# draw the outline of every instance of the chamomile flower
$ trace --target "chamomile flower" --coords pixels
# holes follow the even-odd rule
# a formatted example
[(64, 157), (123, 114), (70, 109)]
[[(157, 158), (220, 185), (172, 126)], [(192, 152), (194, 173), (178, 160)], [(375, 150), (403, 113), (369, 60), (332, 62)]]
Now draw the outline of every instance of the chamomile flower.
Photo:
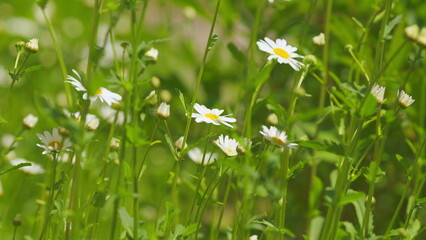
[[(107, 89), (103, 87), (101, 87), (96, 90), (95, 95), (96, 96), (90, 96), (90, 101), (94, 101), (97, 99), (110, 105), (114, 103), (116, 104), (117, 103), (122, 100), (122, 98), (119, 94), (112, 92)], [(87, 100), (88, 98), (87, 90), (84, 86), (81, 81), (81, 78), (77, 71), (73, 69), (73, 73), (78, 77), (76, 78), (70, 75), (67, 76), (68, 81), (65, 81), (73, 85), (77, 91), (81, 91), (84, 92), (83, 96), (83, 99)]]
[(382, 104), (384, 101), (384, 96), (385, 90), (386, 88), (381, 86), (377, 84), (374, 84), (371, 90), (371, 94), (376, 98), (377, 103)]
[(36, 134), (38, 137), (42, 142), (42, 144), (35, 144), (45, 150), (41, 153), (44, 154), (51, 154), (58, 153), (62, 151), (68, 150), (71, 146), (69, 139), (65, 139), (59, 134), (59, 130), (58, 128), (54, 128), (51, 133), (48, 131), (44, 131), (43, 134)]
[(32, 38), (34, 39), (30, 39), (25, 45), (25, 49), (30, 53), (37, 53), (39, 50), (39, 44), (38, 46), (39, 39), (37, 38)]
[(224, 110), (214, 109), (209, 109), (203, 105), (200, 105), (196, 103), (194, 106), (195, 110), (199, 113), (194, 113), (193, 112), (192, 117), (196, 119), (194, 120), (198, 123), (202, 122), (211, 123), (215, 125), (219, 125), (222, 124), (229, 127), (233, 128), (234, 127), (227, 122), (236, 122), (235, 118), (226, 117), (230, 115), (220, 116), (220, 114), (222, 114)]
[(16, 166), (23, 163), (29, 163), (32, 165), (30, 166), (25, 166), (18, 169), (30, 175), (32, 175), (43, 174), (45, 171), (41, 166), (37, 164), (26, 160), (21, 158), (15, 158), (17, 159), (10, 160), (10, 164), (14, 166)]
[(202, 164), (203, 162), (203, 154), (204, 156), (204, 165), (207, 165), (213, 163), (217, 158), (217, 154), (215, 153), (206, 152), (204, 155), (200, 148), (194, 148), (189, 151), (188, 150), (188, 155), (191, 159), (193, 161), (198, 164)]
[(260, 132), (266, 139), (266, 140), (271, 142), (275, 145), (281, 148), (295, 148), (299, 145), (294, 143), (289, 143), (287, 138), (288, 138), (285, 131), (280, 132), (276, 127), (272, 126), (268, 129), (266, 126), (262, 126), (263, 131), (262, 129)]
[(259, 49), (270, 54), (267, 60), (277, 59), (278, 63), (283, 64), (281, 63), (289, 64), (295, 71), (299, 71), (304, 64), (294, 59), (297, 58), (304, 58), (304, 57), (296, 53), (297, 48), (287, 44), (287, 41), (283, 39), (277, 39), (275, 42), (265, 36), (264, 40), (257, 41), (257, 46), (258, 44)]
[(237, 149), (237, 148), (239, 145), (239, 143), (234, 139), (229, 138), (229, 136), (225, 135), (227, 136), (220, 135), (218, 139), (215, 141), (213, 142), (219, 147), (220, 147), (223, 152), (228, 156), (235, 156), (238, 154)]
[(410, 106), (415, 100), (403, 90), (399, 90), (397, 91), (398, 101), (402, 107), (406, 108)]
[(36, 124), (38, 121), (38, 117), (35, 116), (31, 114), (28, 114), (23, 120), (22, 124), (27, 128), (30, 129), (34, 128)]

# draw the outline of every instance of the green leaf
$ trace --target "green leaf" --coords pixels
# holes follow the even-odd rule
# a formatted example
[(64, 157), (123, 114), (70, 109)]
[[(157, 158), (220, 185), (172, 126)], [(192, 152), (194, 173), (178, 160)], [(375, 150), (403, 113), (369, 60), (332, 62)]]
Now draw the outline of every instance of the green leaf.
[(385, 175), (385, 172), (382, 171), (375, 161), (374, 161), (372, 162), (371, 162), (369, 167), (367, 169), (366, 173), (364, 173), (364, 175), (367, 180), (370, 184), (373, 182), (373, 178), (376, 178), (374, 179), (375, 183), (376, 183), (380, 182), (381, 178)]
[(390, 34), (391, 32), (395, 27), (401, 20), (403, 15), (402, 14), (398, 15), (387, 24), (383, 33), (382, 39), (388, 40), (392, 39), (392, 36)]
[(129, 236), (130, 235), (133, 239), (133, 219), (128, 213), (125, 207), (121, 207), (119, 210), (119, 214), (121, 222), (123, 227)]
[(311, 141), (307, 140), (309, 141), (301, 141), (297, 143), (300, 145), (300, 146), (316, 150), (325, 150), (329, 147), (317, 141)]
[(303, 171), (304, 167), (304, 165), (305, 165), (303, 161), (299, 161), (298, 163), (291, 167), (290, 171), (289, 169), (288, 179), (294, 178), (295, 177), (300, 173)]
[(407, 172), (411, 171), (410, 168), (411, 170), (411, 166), (407, 160), (402, 156), (398, 154), (395, 155), (395, 156), (399, 163), (403, 166), (406, 171)]
[(227, 46), (228, 50), (230, 51), (232, 55), (235, 59), (237, 61), (241, 63), (245, 62), (246, 61), (245, 56), (236, 46), (233, 42), (227, 44)]
[(377, 102), (375, 98), (370, 94), (368, 94), (365, 101), (360, 110), (360, 116), (365, 118), (370, 116), (373, 115), (376, 111)]
[(426, 203), (426, 197), (418, 199), (415, 201), (415, 205), (417, 205), (421, 204)]
[(179, 159), (174, 146), (171, 139), (170, 138), (168, 134), (165, 134), (165, 138), (167, 143), (169, 147), (171, 152), (172, 152), (173, 156), (177, 162)]
[(147, 140), (142, 137), (143, 135), (142, 130), (140, 127), (136, 126), (126, 125), (125, 127), (126, 131), (126, 135), (129, 142), (135, 146), (151, 145), (151, 142)]
[(91, 203), (94, 207), (99, 208), (103, 207), (105, 204), (108, 193), (104, 191), (96, 191), (93, 195), (91, 199)]
[(364, 26), (359, 20), (354, 17), (352, 17), (352, 19), (358, 27), (359, 27), (364, 31), (365, 31), (365, 27)]
[(165, 218), (161, 227), (161, 229), (163, 232), (167, 232), (169, 229), (171, 225), (175, 214), (174, 209), (174, 207), (172, 203), (171, 202), (167, 202), (166, 205), (166, 213)]
[(314, 216), (319, 212), (318, 208), (320, 204), (321, 200), (320, 198), (324, 187), (322, 182), (320, 178), (316, 176), (313, 178), (311, 190), (309, 192), (309, 213), (308, 211), (309, 216)]
[(31, 166), (31, 163), (21, 163), (17, 165), (7, 169), (4, 171), (0, 173), (0, 176), (7, 173), (18, 169), (26, 166)]
[(192, 224), (187, 227), (186, 228), (182, 236), (185, 237), (189, 236), (190, 235), (196, 231), (197, 229), (198, 223), (194, 223)]
[(189, 114), (187, 110), (185, 101), (184, 96), (180, 90), (179, 89), (175, 89), (178, 91), (179, 98), (186, 114)]
[(27, 73), (40, 70), (44, 67), (41, 65), (35, 65), (37, 66), (32, 66), (25, 69), (23, 72)]
[(353, 191), (349, 191), (340, 199), (339, 204), (341, 206), (351, 203), (352, 203), (358, 200), (363, 199), (365, 198), (365, 194), (361, 192)]

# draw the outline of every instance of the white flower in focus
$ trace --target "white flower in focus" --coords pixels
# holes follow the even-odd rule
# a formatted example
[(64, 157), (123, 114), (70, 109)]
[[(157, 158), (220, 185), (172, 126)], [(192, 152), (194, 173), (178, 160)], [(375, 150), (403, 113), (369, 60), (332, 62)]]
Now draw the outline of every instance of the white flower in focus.
[(402, 107), (406, 108), (412, 104), (415, 100), (403, 90), (399, 90), (397, 91), (398, 101)]
[(237, 148), (239, 145), (239, 143), (234, 139), (229, 138), (226, 134), (225, 138), (223, 135), (220, 135), (218, 139), (215, 141), (213, 142), (219, 147), (220, 147), (223, 152), (228, 156), (235, 156), (239, 153), (237, 153)]
[(166, 118), (170, 117), (170, 105), (164, 102), (162, 102), (158, 108), (157, 111), (157, 116), (163, 119), (168, 119)]
[(297, 53), (296, 54), (297, 48), (287, 44), (287, 41), (283, 39), (277, 39), (275, 42), (265, 36), (264, 40), (257, 41), (257, 44), (260, 50), (264, 51), (272, 55), (268, 56), (268, 60), (277, 59), (278, 63), (283, 64), (281, 63), (289, 64), (295, 71), (299, 71), (304, 64), (294, 59), (295, 58), (305, 58)]
[(289, 143), (287, 139), (287, 136), (285, 131), (280, 132), (276, 127), (272, 126), (268, 129), (266, 126), (262, 126), (263, 130), (259, 132), (267, 139), (267, 140), (271, 142), (275, 145), (282, 148), (295, 148), (299, 145), (294, 143)]
[(234, 127), (227, 122), (236, 122), (235, 118), (226, 117), (230, 115), (220, 116), (220, 114), (222, 114), (224, 110), (214, 109), (209, 109), (203, 105), (196, 104), (194, 105), (194, 109), (199, 113), (193, 113), (191, 117), (196, 119), (194, 120), (198, 123), (202, 122), (211, 123), (215, 125), (219, 125), (222, 124), (229, 127), (233, 128)]
[(384, 98), (385, 90), (386, 88), (379, 85), (375, 83), (372, 88), (371, 90), (371, 94), (375, 97), (377, 102), (380, 104), (382, 104), (384, 102)]
[(47, 131), (44, 131), (43, 134), (36, 134), (43, 144), (35, 144), (45, 150), (41, 154), (46, 154), (57, 153), (61, 151), (65, 151), (69, 149), (71, 146), (69, 139), (65, 139), (59, 134), (59, 130), (58, 128), (54, 128), (51, 133)]
[(315, 45), (320, 46), (324, 46), (325, 44), (325, 37), (324, 33), (320, 33), (320, 34), (314, 37), (313, 38), (312, 40)]
[[(122, 98), (119, 94), (112, 92), (107, 89), (103, 87), (101, 87), (96, 90), (95, 95), (90, 97), (90, 101), (94, 101), (97, 99), (110, 105), (114, 103), (115, 104), (116, 104), (123, 99)], [(77, 71), (73, 69), (73, 73), (79, 78), (77, 79), (70, 75), (67, 75), (67, 77), (68, 81), (65, 81), (73, 85), (77, 91), (83, 91), (84, 93), (82, 97), (86, 100), (88, 99), (87, 89), (85, 88), (81, 82), (81, 78)]]
[(39, 39), (37, 38), (32, 38), (34, 39), (30, 39), (25, 45), (25, 48), (28, 52), (33, 53), (37, 53), (39, 50), (39, 44), (38, 46)]
[(28, 114), (23, 120), (22, 124), (27, 128), (30, 129), (34, 128), (36, 124), (38, 121), (38, 117), (35, 116), (31, 114)]
[[(188, 155), (191, 159), (193, 161), (198, 164), (202, 164), (203, 162), (203, 152), (198, 148), (194, 148), (189, 151), (188, 150)], [(204, 157), (204, 165), (212, 164), (217, 158), (217, 154), (215, 153), (206, 152), (205, 156)]]
[(157, 61), (158, 60), (158, 56), (159, 52), (158, 50), (152, 47), (152, 48), (149, 49), (144, 55), (148, 57), (150, 57), (154, 59), (154, 61)]
[(26, 173), (33, 175), (41, 174), (45, 173), (45, 170), (39, 165), (35, 163), (26, 160), (24, 159), (19, 158), (11, 160), (10, 159), (10, 164), (14, 166), (16, 166), (22, 163), (29, 163), (32, 165), (30, 166), (25, 166), (18, 169)]

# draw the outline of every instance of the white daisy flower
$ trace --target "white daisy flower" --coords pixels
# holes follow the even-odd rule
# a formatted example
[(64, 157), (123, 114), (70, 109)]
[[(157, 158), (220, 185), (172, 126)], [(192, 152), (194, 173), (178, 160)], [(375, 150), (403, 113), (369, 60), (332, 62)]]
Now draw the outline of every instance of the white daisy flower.
[(37, 38), (32, 38), (34, 39), (30, 39), (25, 45), (25, 48), (28, 52), (33, 53), (37, 53), (39, 50), (39, 44), (38, 46), (39, 39)]
[(277, 59), (278, 63), (283, 64), (281, 63), (289, 64), (294, 70), (299, 71), (304, 64), (294, 59), (295, 58), (305, 58), (297, 53), (296, 54), (297, 48), (287, 44), (287, 41), (283, 39), (277, 39), (275, 42), (265, 36), (264, 40), (257, 41), (257, 44), (260, 50), (264, 51), (272, 55), (268, 56), (268, 60)]
[[(100, 123), (100, 122), (99, 118), (95, 115), (89, 113), (86, 115), (85, 126), (88, 130), (89, 130), (93, 131), (97, 129)], [(81, 120), (81, 116), (80, 112), (70, 113), (68, 110), (64, 109), (64, 114), (68, 117), (73, 118), (78, 122), (82, 121)]]
[(289, 143), (287, 139), (287, 136), (285, 131), (280, 132), (276, 127), (272, 126), (268, 129), (266, 126), (262, 126), (263, 130), (259, 132), (266, 138), (266, 139), (274, 144), (279, 147), (284, 148), (295, 148), (299, 145), (294, 143)]
[(385, 90), (386, 88), (379, 85), (375, 83), (372, 88), (371, 90), (371, 94), (375, 97), (377, 102), (380, 104), (382, 104), (384, 102), (384, 98)]
[(239, 153), (237, 153), (237, 148), (239, 145), (239, 143), (234, 139), (229, 138), (226, 134), (225, 138), (223, 135), (220, 135), (218, 139), (215, 141), (214, 142), (217, 146), (221, 148), (221, 149), (226, 155), (231, 156), (235, 156)]
[(57, 152), (68, 150), (71, 146), (69, 139), (64, 139), (59, 133), (59, 129), (55, 127), (52, 131), (52, 135), (49, 131), (44, 131), (43, 134), (36, 134), (43, 144), (35, 144), (45, 150), (41, 153), (44, 154), (59, 153)]
[(22, 163), (29, 163), (32, 165), (30, 166), (26, 166), (19, 168), (19, 170), (32, 175), (42, 174), (46, 172), (45, 171), (41, 166), (37, 164), (26, 160), (21, 158), (17, 158), (17, 159), (10, 160), (10, 164), (14, 166), (16, 166)]
[[(193, 161), (198, 164), (202, 164), (203, 160), (203, 152), (198, 148), (194, 148), (189, 151), (188, 150), (188, 155), (191, 159)], [(217, 153), (214, 153), (206, 152), (204, 161), (204, 165), (212, 164), (217, 158)]]
[(194, 120), (198, 123), (202, 122), (211, 123), (215, 125), (219, 125), (222, 124), (229, 127), (233, 128), (234, 127), (227, 122), (236, 122), (235, 118), (226, 117), (230, 115), (220, 116), (220, 114), (222, 114), (224, 110), (214, 109), (209, 109), (203, 105), (200, 105), (196, 103), (194, 106), (195, 110), (199, 113), (194, 113), (193, 112), (192, 117), (196, 119)]
[(158, 56), (159, 52), (157, 49), (152, 47), (153, 48), (151, 48), (144, 54), (145, 56), (153, 58), (154, 61), (157, 61), (158, 60)]
[[(103, 87), (101, 87), (96, 90), (95, 94), (97, 94), (95, 96), (91, 96), (89, 100), (94, 101), (97, 99), (110, 105), (114, 103), (115, 104), (116, 104), (123, 99), (122, 98), (119, 94), (112, 92), (107, 89)], [(73, 85), (77, 91), (83, 91), (84, 93), (82, 97), (87, 101), (88, 97), (87, 90), (81, 82), (81, 78), (77, 71), (73, 69), (73, 73), (77, 76), (78, 79), (77, 79), (70, 75), (66, 76), (69, 81), (65, 81)]]
[(398, 90), (397, 93), (398, 97), (398, 101), (402, 107), (406, 108), (412, 104), (415, 100), (403, 90)]
[(162, 102), (159, 106), (157, 110), (157, 116), (163, 119), (166, 119), (170, 117), (170, 105), (164, 102)]

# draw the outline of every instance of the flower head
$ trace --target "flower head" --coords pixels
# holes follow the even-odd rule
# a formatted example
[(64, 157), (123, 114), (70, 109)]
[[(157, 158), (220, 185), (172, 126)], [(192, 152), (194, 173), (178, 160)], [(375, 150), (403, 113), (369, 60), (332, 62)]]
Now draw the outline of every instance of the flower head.
[[(94, 101), (97, 99), (110, 105), (114, 103), (117, 104), (120, 100), (121, 102), (122, 98), (119, 94), (112, 92), (107, 89), (103, 87), (101, 87), (96, 90), (95, 95), (90, 97), (90, 101)], [(76, 78), (70, 75), (67, 76), (68, 81), (65, 81), (73, 85), (77, 91), (83, 91), (84, 93), (82, 97), (86, 100), (88, 99), (87, 89), (84, 86), (81, 81), (82, 81), (80, 76), (77, 71), (73, 69), (73, 73), (78, 77)]]
[(48, 131), (44, 131), (43, 134), (36, 134), (43, 144), (38, 144), (36, 145), (44, 149), (43, 154), (59, 153), (60, 151), (64, 151), (68, 150), (71, 146), (69, 139), (65, 139), (59, 134), (59, 130), (58, 128), (54, 128), (51, 133)]
[(419, 30), (420, 30), (417, 24), (415, 24), (413, 25), (407, 26), (404, 30), (404, 34), (409, 38), (412, 40), (416, 41), (419, 35)]
[(176, 140), (174, 144), (175, 144), (175, 147), (179, 150), (181, 150), (187, 148), (187, 146), (188, 146), (186, 142), (183, 145), (184, 137), (185, 136), (182, 136), (180, 137)]
[(215, 141), (213, 142), (219, 147), (220, 147), (223, 152), (228, 156), (235, 156), (239, 153), (237, 153), (237, 148), (239, 145), (239, 143), (234, 139), (229, 138), (229, 136), (225, 135), (227, 136), (220, 135), (218, 139)]
[(287, 44), (287, 41), (283, 39), (277, 39), (275, 42), (265, 36), (264, 40), (257, 41), (257, 46), (258, 44), (259, 49), (270, 54), (267, 60), (277, 59), (278, 63), (282, 64), (283, 63), (289, 64), (294, 70), (299, 71), (304, 64), (294, 59), (295, 58), (305, 58), (297, 53), (296, 54), (297, 48)]
[(27, 128), (30, 129), (34, 128), (34, 127), (36, 124), (38, 120), (38, 117), (35, 116), (31, 114), (28, 114), (23, 120), (22, 124)]
[(157, 116), (163, 119), (168, 119), (166, 118), (170, 117), (170, 105), (164, 102), (162, 102), (158, 108), (157, 111)]
[(377, 103), (382, 104), (384, 101), (384, 96), (385, 90), (386, 88), (379, 85), (375, 83), (372, 88), (370, 93), (376, 98)]
[(30, 53), (37, 53), (39, 51), (39, 47), (38, 44), (39, 40), (38, 38), (34, 38), (30, 40), (28, 40), (30, 41), (25, 44), (25, 49)]
[(320, 33), (320, 34), (314, 37), (313, 38), (312, 40), (315, 45), (320, 46), (324, 46), (325, 44), (325, 37), (324, 33)]
[(45, 171), (41, 166), (37, 164), (26, 160), (21, 158), (15, 158), (17, 159), (10, 160), (10, 164), (14, 166), (16, 166), (23, 163), (29, 163), (32, 165), (30, 166), (25, 166), (18, 169), (30, 175), (32, 175), (43, 174)]
[(251, 240), (258, 240), (258, 236), (257, 235), (253, 235), (248, 239)]
[(150, 57), (155, 61), (159, 60), (158, 59), (159, 50), (158, 52), (158, 50), (152, 47), (152, 48), (149, 49), (144, 55), (148, 57)]
[(403, 90), (398, 90), (397, 92), (398, 100), (399, 104), (403, 107), (406, 108), (412, 104), (415, 100)]
[(265, 140), (267, 140), (271, 142), (275, 145), (282, 148), (295, 148), (299, 145), (294, 143), (289, 143), (287, 139), (288, 138), (285, 131), (280, 132), (276, 127), (272, 126), (268, 129), (266, 126), (262, 126), (262, 128), (263, 130), (259, 132), (267, 139)]
[(222, 114), (224, 110), (214, 109), (209, 109), (203, 105), (200, 105), (196, 103), (194, 106), (195, 110), (199, 113), (193, 113), (191, 117), (196, 119), (194, 120), (198, 123), (202, 122), (211, 123), (215, 125), (218, 125), (222, 124), (229, 127), (233, 128), (234, 127), (227, 122), (236, 122), (235, 118), (226, 117), (230, 115), (220, 116), (220, 114)]
[(194, 148), (189, 151), (188, 150), (188, 155), (194, 162), (198, 164), (202, 164), (203, 162), (203, 155), (204, 157), (204, 164), (202, 165), (207, 165), (212, 163), (217, 159), (217, 155), (216, 153), (212, 153), (206, 152), (204, 155), (203, 152), (198, 148)]
[(113, 137), (112, 139), (111, 137), (110, 148), (114, 150), (119, 150), (120, 146), (120, 139)]

